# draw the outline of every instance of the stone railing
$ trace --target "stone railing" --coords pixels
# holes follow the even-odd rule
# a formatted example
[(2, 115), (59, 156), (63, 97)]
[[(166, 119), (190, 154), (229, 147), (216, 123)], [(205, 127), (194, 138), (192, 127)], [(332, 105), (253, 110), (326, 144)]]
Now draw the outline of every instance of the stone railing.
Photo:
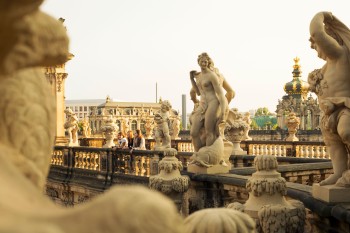
[[(59, 204), (67, 206), (73, 206), (91, 199), (99, 195), (109, 188), (114, 185), (129, 184), (137, 184), (148, 186), (149, 182), (149, 177), (134, 174), (126, 172), (149, 166), (151, 171), (152, 157), (162, 156), (159, 152), (151, 151), (138, 151), (131, 154), (127, 151), (114, 151), (110, 149), (98, 148), (101, 151), (100, 156), (100, 170), (94, 170), (75, 167), (75, 154), (88, 151), (84, 148), (56, 147), (56, 151), (53, 156), (59, 155), (59, 160), (63, 161), (62, 165), (54, 164), (51, 167), (46, 188), (46, 194), (54, 201)], [(292, 181), (287, 183), (287, 194), (288, 198), (296, 199), (302, 201), (310, 211), (307, 217), (308, 227), (322, 229), (328, 232), (348, 232), (343, 229), (349, 229), (350, 221), (348, 217), (350, 213), (346, 208), (341, 205), (326, 204), (313, 198), (311, 194), (311, 184), (318, 181), (327, 175), (332, 172), (330, 162), (324, 159), (315, 159), (284, 157), (277, 157), (278, 163), (291, 164), (287, 166), (279, 165), (278, 170), (287, 181)], [(187, 203), (188, 213), (190, 214), (203, 208), (222, 207), (230, 203), (237, 202), (245, 202), (248, 197), (248, 192), (245, 186), (248, 178), (255, 171), (254, 167), (244, 168), (233, 168), (229, 174), (197, 174), (182, 172), (190, 177), (190, 185), (189, 190), (183, 201)], [(231, 156), (232, 161), (239, 159), (250, 161), (256, 156)], [(185, 153), (180, 155), (180, 159), (186, 159), (190, 153)], [(137, 156), (144, 157), (145, 161), (136, 158)], [(322, 232), (306, 229), (306, 232)], [(310, 163), (315, 160), (324, 161), (316, 163)], [(89, 148), (92, 152), (96, 152), (95, 148)], [(131, 159), (133, 156), (136, 160), (134, 164)], [(302, 165), (298, 164), (294, 165), (290, 163), (299, 163), (304, 162)], [(57, 152), (57, 151), (62, 151), (63, 157)], [(148, 164), (146, 156), (150, 158), (150, 162)]]
[[(261, 154), (270, 155), (274, 155), (278, 157), (289, 157), (312, 158), (319, 158), (328, 159), (329, 155), (327, 154), (327, 150), (324, 142), (309, 141), (305, 142), (297, 142), (275, 141), (242, 141), (240, 145), (243, 150), (247, 151), (247, 155), (263, 155)], [(192, 152), (194, 151), (192, 142), (189, 140), (176, 140), (172, 142), (172, 147), (177, 149), (179, 153), (180, 152)], [(154, 140), (148, 140), (149, 148), (153, 149)]]
[[(164, 156), (162, 151), (144, 150), (135, 150), (131, 151), (127, 149), (96, 148), (88, 147), (74, 147), (56, 146), (51, 157), (51, 165), (59, 167), (64, 167), (70, 171), (74, 169), (82, 170), (99, 171), (106, 174), (107, 176), (114, 173), (129, 174), (140, 176), (148, 176), (158, 174), (158, 163)], [(309, 163), (330, 161), (324, 158), (326, 157), (308, 156), (289, 156), (294, 153), (292, 148), (301, 148), (300, 145), (277, 145), (268, 146), (265, 144), (247, 144), (248, 148), (262, 147), (258, 155), (265, 153), (275, 153), (279, 151), (284, 151), (284, 156), (277, 156), (277, 160), (282, 164)], [(256, 155), (230, 155), (230, 161), (232, 165), (231, 169), (243, 167), (251, 167), (254, 159)], [(177, 157), (182, 163), (185, 172), (188, 166), (192, 152), (178, 152)], [(311, 146), (305, 145), (305, 148), (312, 148)]]
[[(327, 149), (323, 141), (301, 141), (295, 142), (279, 141), (273, 140), (275, 141), (254, 141), (242, 141), (240, 144), (241, 148), (246, 151), (248, 155), (274, 155), (278, 157), (289, 157), (312, 158), (319, 158), (328, 159)], [(178, 152), (193, 152), (194, 150), (191, 140), (184, 140), (171, 140), (172, 148), (178, 149)], [(86, 138), (80, 140), (81, 145), (91, 147), (102, 147), (104, 140), (103, 138)], [(146, 149), (153, 150), (155, 142), (153, 139), (146, 139)]]

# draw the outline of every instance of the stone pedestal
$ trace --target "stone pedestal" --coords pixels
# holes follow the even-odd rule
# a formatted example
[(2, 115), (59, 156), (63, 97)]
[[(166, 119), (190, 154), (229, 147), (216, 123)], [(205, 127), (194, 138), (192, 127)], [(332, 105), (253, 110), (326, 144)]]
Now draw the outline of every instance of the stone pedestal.
[(159, 170), (159, 174), (154, 176), (150, 176), (149, 183), (149, 187), (152, 189), (157, 190), (168, 196), (168, 197), (172, 199), (178, 208), (179, 212), (184, 215), (188, 215), (188, 210), (182, 207), (187, 206), (183, 202), (184, 193), (188, 190), (189, 184), (189, 177), (185, 176), (182, 176), (180, 172), (183, 168), (182, 163), (176, 158), (177, 150), (172, 148), (167, 148), (164, 152), (165, 157), (159, 162), (158, 166)]
[(313, 184), (312, 189), (312, 196), (317, 199), (328, 203), (350, 203), (350, 197), (349, 192), (350, 194), (350, 188), (339, 187), (334, 185), (329, 185), (321, 186), (318, 184)]
[(214, 165), (210, 167), (207, 167), (199, 166), (195, 164), (189, 164), (186, 171), (198, 174), (215, 174), (224, 173), (228, 173), (230, 169), (230, 166), (218, 165)]
[(291, 200), (287, 201), (285, 197), (287, 193), (286, 181), (277, 170), (277, 160), (275, 156), (271, 155), (260, 155), (255, 157), (254, 161), (254, 165), (257, 171), (248, 180), (246, 186), (247, 190), (249, 193), (249, 197), (245, 204), (238, 203), (238, 202), (229, 204), (228, 208), (239, 210), (247, 214), (251, 217), (256, 220), (257, 226), (257, 232), (269, 233), (272, 232), (304, 232), (305, 210), (303, 203), (296, 200)]
[(69, 139), (63, 136), (56, 136), (55, 139), (55, 145), (62, 146), (64, 146), (68, 144), (69, 140)]

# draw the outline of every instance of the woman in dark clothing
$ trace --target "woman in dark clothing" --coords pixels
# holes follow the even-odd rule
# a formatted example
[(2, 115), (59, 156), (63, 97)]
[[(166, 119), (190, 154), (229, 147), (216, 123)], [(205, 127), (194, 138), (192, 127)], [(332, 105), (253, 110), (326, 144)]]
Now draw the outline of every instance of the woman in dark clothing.
[(131, 130), (127, 132), (128, 147), (130, 150), (133, 146), (134, 138), (133, 133)]

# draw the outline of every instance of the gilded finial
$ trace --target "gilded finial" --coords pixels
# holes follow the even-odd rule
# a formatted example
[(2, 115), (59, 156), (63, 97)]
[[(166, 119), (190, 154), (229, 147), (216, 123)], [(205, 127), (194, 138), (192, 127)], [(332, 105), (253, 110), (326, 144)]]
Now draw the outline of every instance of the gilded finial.
[(299, 63), (300, 59), (301, 58), (296, 57), (293, 59), (295, 63), (293, 67), (295, 69), (299, 69), (300, 67)]

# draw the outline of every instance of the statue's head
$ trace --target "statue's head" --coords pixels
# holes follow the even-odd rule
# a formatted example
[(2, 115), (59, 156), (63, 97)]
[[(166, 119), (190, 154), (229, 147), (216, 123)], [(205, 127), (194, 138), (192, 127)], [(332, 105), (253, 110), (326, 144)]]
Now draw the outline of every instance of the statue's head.
[(214, 63), (212, 59), (210, 58), (208, 54), (204, 52), (205, 53), (200, 54), (198, 57), (197, 61), (200, 66), (200, 64), (201, 60), (206, 59), (208, 62), (208, 69), (209, 67), (212, 71), (214, 68)]
[(172, 107), (171, 103), (167, 100), (163, 100), (165, 101), (162, 101), (161, 106), (161, 108), (167, 111), (169, 111)]

